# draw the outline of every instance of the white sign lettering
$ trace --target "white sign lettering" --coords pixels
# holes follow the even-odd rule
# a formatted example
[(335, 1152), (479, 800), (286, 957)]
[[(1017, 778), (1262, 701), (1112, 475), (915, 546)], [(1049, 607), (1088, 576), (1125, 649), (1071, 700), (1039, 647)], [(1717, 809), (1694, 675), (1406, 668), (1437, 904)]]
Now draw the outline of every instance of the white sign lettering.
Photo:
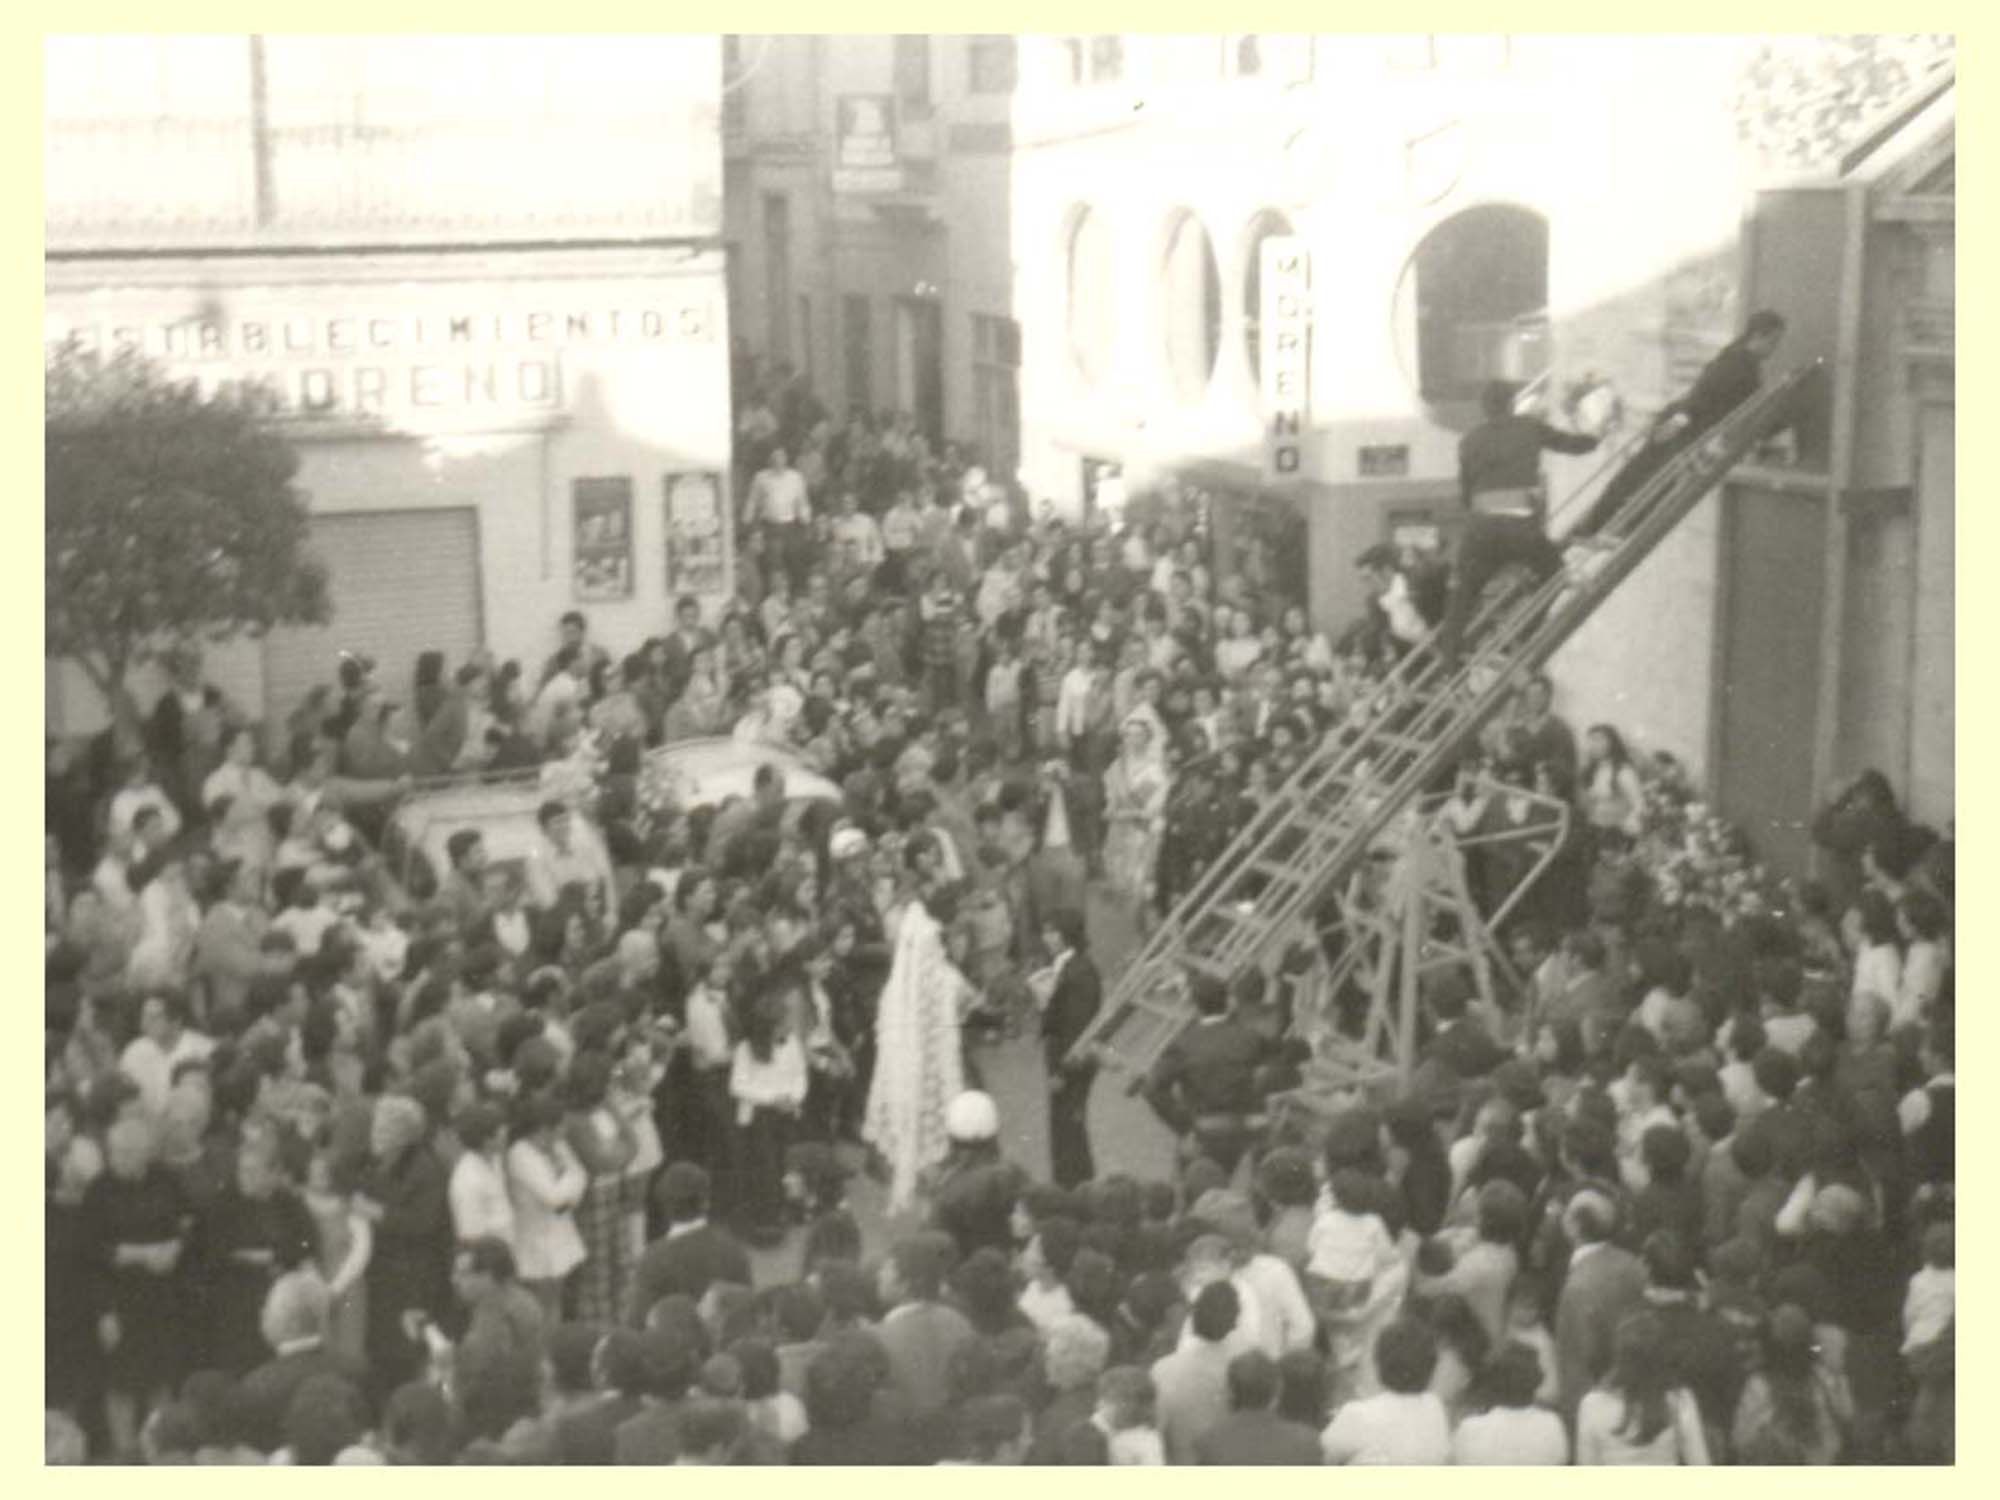
[(361, 309), (332, 313), (254, 306), (175, 319), (138, 314), (91, 320), (51, 316), (44, 331), (51, 344), (73, 339), (88, 352), (143, 354), (207, 391), (230, 389), (254, 393), (280, 415), (308, 421), (426, 417), (427, 413), (554, 415), (564, 407), (563, 350), (587, 347), (656, 347), (715, 343), (719, 333), (711, 300), (699, 297), (651, 304), (486, 311)]
[(1264, 477), (1268, 483), (1298, 480), (1304, 476), (1304, 446), (1309, 423), (1309, 359), (1310, 309), (1308, 254), (1301, 238), (1275, 235), (1260, 244), (1260, 367), (1265, 418)]

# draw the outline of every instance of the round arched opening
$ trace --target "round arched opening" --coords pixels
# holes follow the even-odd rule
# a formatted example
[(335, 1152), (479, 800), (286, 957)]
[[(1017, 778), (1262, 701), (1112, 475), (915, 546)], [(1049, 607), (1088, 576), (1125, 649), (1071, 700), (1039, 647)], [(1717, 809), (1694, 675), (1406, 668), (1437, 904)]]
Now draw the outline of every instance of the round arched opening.
[(1066, 337), (1071, 360), (1086, 385), (1101, 382), (1109, 367), (1113, 343), (1113, 286), (1110, 236), (1101, 216), (1087, 207), (1079, 207), (1071, 216), (1065, 247)]
[(1396, 343), (1405, 374), (1423, 401), (1451, 426), (1467, 426), (1476, 420), (1480, 389), (1496, 378), (1526, 383), (1542, 373), (1547, 364), (1548, 225), (1538, 212), (1513, 204), (1487, 204), (1466, 209), (1437, 224), (1418, 244), (1400, 278), (1395, 301)]
[(1221, 318), (1220, 278), (1214, 251), (1205, 230), (1196, 215), (1183, 211), (1176, 216), (1169, 227), (1162, 269), (1164, 353), (1170, 385), (1177, 400), (1184, 405), (1196, 405), (1206, 393), (1219, 353)]

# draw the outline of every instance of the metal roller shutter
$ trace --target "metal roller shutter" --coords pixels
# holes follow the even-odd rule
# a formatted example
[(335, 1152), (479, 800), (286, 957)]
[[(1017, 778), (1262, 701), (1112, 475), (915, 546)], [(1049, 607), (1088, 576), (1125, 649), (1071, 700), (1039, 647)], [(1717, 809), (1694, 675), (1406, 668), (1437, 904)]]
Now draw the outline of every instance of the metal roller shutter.
[(315, 684), (334, 682), (340, 651), (366, 654), (378, 662), (378, 679), (398, 701), (406, 700), (416, 655), (429, 648), (443, 651), (450, 669), (460, 665), (482, 642), (476, 512), (469, 507), (314, 516), (311, 545), (329, 569), (332, 618), (326, 627), (274, 630), (266, 641), (266, 721), (280, 725)]

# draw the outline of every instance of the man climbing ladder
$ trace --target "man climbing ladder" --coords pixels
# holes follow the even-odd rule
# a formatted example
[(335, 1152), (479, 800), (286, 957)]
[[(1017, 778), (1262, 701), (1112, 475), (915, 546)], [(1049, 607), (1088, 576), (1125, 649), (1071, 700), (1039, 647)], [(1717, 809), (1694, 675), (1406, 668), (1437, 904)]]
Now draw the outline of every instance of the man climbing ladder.
[(1451, 601), (1438, 635), (1437, 650), (1447, 660), (1454, 659), (1484, 587), (1498, 572), (1512, 565), (1526, 568), (1539, 582), (1561, 567), (1560, 552), (1544, 533), (1546, 504), (1540, 458), (1545, 450), (1581, 456), (1597, 449), (1600, 437), (1561, 430), (1536, 417), (1514, 411), (1518, 388), (1507, 381), (1492, 381), (1481, 394), (1483, 421), (1462, 438), (1459, 448), (1461, 497), (1467, 511), (1456, 559)]
[(1777, 312), (1765, 310), (1752, 314), (1741, 335), (1726, 346), (1705, 366), (1688, 393), (1663, 408), (1645, 445), (1612, 477), (1584, 517), (1565, 537), (1565, 542), (1583, 542), (1599, 538), (1623, 504), (1676, 455), (1686, 450), (1761, 388), (1763, 364), (1782, 343), (1786, 322)]

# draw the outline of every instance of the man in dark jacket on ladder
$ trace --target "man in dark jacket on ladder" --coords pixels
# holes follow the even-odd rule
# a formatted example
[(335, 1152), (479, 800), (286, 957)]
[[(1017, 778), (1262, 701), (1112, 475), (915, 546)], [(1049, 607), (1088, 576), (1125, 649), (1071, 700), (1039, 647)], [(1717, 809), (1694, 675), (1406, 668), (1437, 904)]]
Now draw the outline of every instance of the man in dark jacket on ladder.
[(1589, 541), (1599, 535), (1624, 503), (1677, 455), (1693, 445), (1762, 387), (1762, 363), (1776, 351), (1785, 333), (1786, 322), (1777, 312), (1762, 310), (1749, 317), (1743, 333), (1714, 356), (1685, 395), (1663, 408), (1646, 443), (1611, 479), (1579, 523), (1564, 537), (1565, 543)]
[(1445, 660), (1454, 660), (1485, 585), (1504, 568), (1517, 565), (1528, 569), (1538, 582), (1560, 569), (1561, 555), (1543, 531), (1546, 508), (1540, 457), (1546, 451), (1585, 455), (1598, 447), (1599, 437), (1563, 431), (1536, 417), (1514, 412), (1517, 388), (1507, 381), (1492, 381), (1481, 394), (1484, 420), (1461, 440), (1459, 450), (1461, 496), (1468, 513), (1456, 557), (1451, 602), (1437, 637), (1437, 650)]

